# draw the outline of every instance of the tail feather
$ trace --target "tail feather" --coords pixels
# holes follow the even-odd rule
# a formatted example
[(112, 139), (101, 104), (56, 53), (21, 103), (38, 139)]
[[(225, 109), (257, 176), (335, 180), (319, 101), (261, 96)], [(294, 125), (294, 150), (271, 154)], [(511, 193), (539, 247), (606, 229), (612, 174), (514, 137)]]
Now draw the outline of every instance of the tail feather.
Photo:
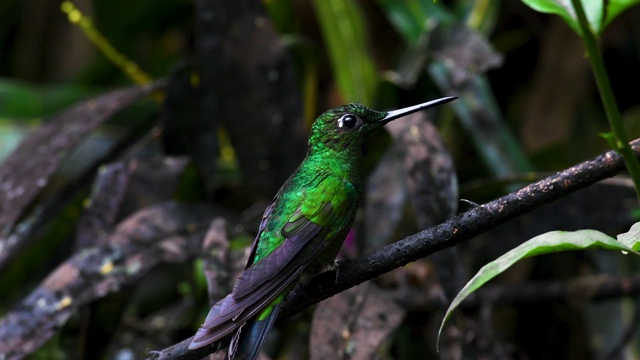
[(282, 302), (279, 302), (273, 306), (272, 310), (266, 319), (258, 320), (259, 316), (254, 317), (248, 321), (236, 331), (231, 341), (227, 355), (227, 360), (253, 360), (257, 358), (266, 338), (276, 319)]

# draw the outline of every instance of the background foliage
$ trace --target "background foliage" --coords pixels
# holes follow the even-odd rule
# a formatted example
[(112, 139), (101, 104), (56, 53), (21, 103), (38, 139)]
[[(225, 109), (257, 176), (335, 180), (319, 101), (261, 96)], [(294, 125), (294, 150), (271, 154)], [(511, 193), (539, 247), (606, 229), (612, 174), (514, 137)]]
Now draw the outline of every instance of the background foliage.
[[(421, 134), (431, 134), (424, 118), (373, 138), (370, 148), (370, 184), (363, 212), (342, 256), (352, 258), (443, 220), (472, 205), (457, 202), (450, 181), (438, 182), (431, 190), (405, 184), (407, 158), (418, 171), (451, 174), (451, 166), (418, 157), (422, 145), (431, 154), (447, 157), (447, 148), (455, 165), (461, 198), (480, 203), (510, 191), (549, 172), (559, 170), (609, 149), (600, 133), (610, 131), (576, 24), (566, 25), (567, 14), (557, 10), (561, 17), (538, 13), (526, 6), (545, 1), (315, 0), (271, 0), (251, 5), (247, 2), (78, 0), (74, 6), (90, 18), (89, 35), (58, 2), (42, 0), (5, 0), (0, 3), (0, 160), (19, 154), (2, 164), (0, 185), (13, 178), (34, 195), (19, 207), (0, 208), (1, 239), (27, 239), (9, 255), (7, 241), (0, 250), (0, 314), (7, 329), (19, 308), (39, 309), (48, 295), (61, 318), (50, 320), (39, 335), (45, 345), (29, 348), (35, 358), (141, 357), (192, 335), (208, 309), (207, 288), (212, 299), (223, 295), (254, 234), (263, 208), (304, 155), (306, 135), (313, 119), (325, 109), (355, 100), (379, 109), (399, 108), (443, 95), (461, 96), (455, 104), (428, 113), (441, 135), (426, 135), (412, 144), (404, 131), (419, 128)], [(587, 251), (547, 255), (522, 261), (492, 283), (496, 292), (529, 285), (540, 286), (525, 300), (491, 300), (463, 308), (441, 346), (441, 357), (486, 356), (490, 358), (637, 358), (638, 295), (593, 302), (584, 287), (566, 299), (547, 300), (543, 294), (553, 287), (589, 283), (594, 287), (635, 276), (638, 261), (613, 252)], [(446, 257), (412, 263), (344, 296), (278, 325), (267, 351), (275, 358), (323, 358), (323, 351), (354, 352), (364, 357), (409, 359), (435, 357), (435, 334), (452, 296), (438, 283), (435, 269)], [(523, 241), (551, 230), (597, 229), (611, 236), (626, 231), (637, 216), (634, 189), (626, 177), (603, 182), (457, 246), (465, 278)], [(640, 136), (640, 102), (635, 89), (640, 78), (640, 9), (631, 2), (610, 2), (627, 4), (601, 17), (595, 31), (629, 139)], [(223, 218), (227, 226), (212, 226), (206, 238), (229, 240), (209, 243), (223, 258), (197, 260), (211, 218)], [(164, 91), (136, 101), (152, 89), (112, 91), (148, 80), (164, 80)], [(82, 275), (66, 277), (64, 284), (48, 281), (65, 264)], [(51, 127), (21, 151), (18, 144), (29, 133)], [(222, 261), (218, 285), (202, 276)], [(416, 198), (439, 206), (430, 213)], [(37, 150), (58, 141), (57, 152)], [(348, 325), (326, 318), (338, 312)], [(361, 325), (382, 316), (387, 320), (373, 326)], [(326, 328), (335, 336), (331, 342), (320, 330)], [(321, 344), (344, 344), (327, 350)], [(1, 218), (15, 212), (14, 222)], [(11, 334), (0, 331), (0, 343)], [(77, 140), (66, 136), (73, 127)], [(90, 31), (102, 34), (97, 43)], [(79, 108), (67, 109), (91, 98)]]

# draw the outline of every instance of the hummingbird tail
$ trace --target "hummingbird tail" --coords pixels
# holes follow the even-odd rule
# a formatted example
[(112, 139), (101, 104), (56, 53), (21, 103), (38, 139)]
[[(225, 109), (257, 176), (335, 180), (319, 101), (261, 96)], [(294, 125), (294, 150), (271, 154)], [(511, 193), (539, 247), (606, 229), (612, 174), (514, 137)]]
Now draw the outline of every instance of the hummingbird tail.
[(253, 360), (257, 358), (263, 345), (269, 331), (272, 327), (277, 317), (282, 301), (274, 305), (269, 315), (265, 319), (259, 320), (259, 316), (252, 318), (236, 331), (231, 341), (227, 355), (227, 360)]

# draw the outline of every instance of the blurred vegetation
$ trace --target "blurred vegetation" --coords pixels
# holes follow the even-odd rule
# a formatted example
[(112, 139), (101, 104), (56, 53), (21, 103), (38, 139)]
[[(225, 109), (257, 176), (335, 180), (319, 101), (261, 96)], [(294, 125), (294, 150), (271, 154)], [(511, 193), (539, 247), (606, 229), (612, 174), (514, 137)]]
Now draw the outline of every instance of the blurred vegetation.
[[(560, 17), (535, 12), (520, 0), (432, 0), (265, 0), (263, 11), (240, 1), (212, 17), (229, 23), (228, 38), (219, 39), (225, 52), (215, 56), (217, 33), (209, 32), (202, 2), (183, 0), (77, 0), (72, 2), (90, 21), (90, 36), (61, 10), (61, 2), (42, 0), (3, 0), (0, 4), (0, 161), (9, 157), (26, 135), (64, 116), (72, 105), (148, 80), (166, 80), (165, 91), (131, 105), (141, 93), (106, 110), (116, 114), (98, 122), (77, 147), (65, 148), (64, 158), (12, 225), (0, 229), (2, 239), (40, 220), (40, 209), (51, 209), (21, 249), (0, 265), (0, 316), (11, 313), (56, 268), (83, 249), (80, 238), (92, 194), (102, 194), (96, 180), (107, 164), (128, 164), (129, 179), (105, 193), (118, 207), (104, 209), (111, 230), (137, 211), (168, 200), (193, 201), (225, 208), (232, 251), (238, 258), (257, 227), (263, 208), (303, 156), (307, 132), (314, 118), (324, 110), (348, 102), (361, 102), (379, 110), (403, 107), (445, 95), (460, 95), (458, 102), (429, 113), (455, 162), (461, 198), (480, 203), (515, 189), (548, 172), (560, 170), (610, 149), (600, 134), (611, 131), (576, 25), (566, 25)], [(201, 261), (185, 260), (162, 261), (135, 280), (78, 309), (32, 358), (139, 358), (192, 335), (208, 309)], [(620, 344), (627, 325), (637, 327), (638, 307), (634, 298), (622, 298), (603, 303), (571, 302), (519, 304), (488, 308), (488, 315), (474, 308), (464, 313), (483, 327), (469, 330), (461, 319), (456, 324), (473, 349), (468, 353), (493, 358), (640, 358), (637, 335)], [(529, 238), (550, 230), (596, 229), (612, 236), (627, 230), (637, 216), (633, 187), (625, 176), (580, 193), (458, 246), (468, 275)], [(617, 13), (597, 39), (629, 140), (640, 137), (640, 99), (635, 91), (640, 75), (640, 6)], [(573, 279), (589, 275), (632, 276), (638, 267), (635, 260), (594, 251), (549, 255), (525, 261), (499, 278), (500, 285)], [(434, 334), (447, 303), (427, 309), (409, 309), (388, 342), (380, 346), (378, 357), (405, 359), (436, 357)], [(307, 358), (306, 342), (292, 335), (303, 326), (291, 320), (279, 326), (267, 350), (276, 358)], [(406, 267), (405, 281), (422, 289), (434, 284), (433, 267), (427, 262)], [(387, 243), (418, 230), (410, 210), (404, 203)], [(369, 162), (372, 171), (392, 141), (385, 132), (371, 140)], [(231, 71), (235, 65), (258, 68), (253, 76), (271, 81), (255, 85)], [(187, 166), (138, 160), (167, 156), (191, 159)], [(251, 30), (246, 34), (232, 26), (246, 7)], [(102, 115), (88, 110), (72, 119), (79, 125)], [(279, 43), (273, 43), (263, 23), (273, 22)], [(380, 287), (398, 287), (389, 277), (380, 280)], [(172, 320), (171, 326), (153, 323), (153, 317)], [(138, 168), (146, 169), (149, 178), (136, 179)], [(136, 77), (124, 70), (134, 64)], [(310, 320), (310, 312), (296, 320)]]

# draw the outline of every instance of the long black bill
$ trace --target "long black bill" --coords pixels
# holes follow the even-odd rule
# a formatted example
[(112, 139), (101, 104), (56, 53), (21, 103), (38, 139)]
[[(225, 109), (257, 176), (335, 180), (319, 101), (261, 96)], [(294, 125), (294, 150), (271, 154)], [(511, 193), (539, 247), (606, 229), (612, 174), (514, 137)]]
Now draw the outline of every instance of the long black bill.
[(452, 101), (459, 97), (453, 96), (436, 99), (420, 104), (396, 110), (389, 111), (385, 117), (379, 121), (385, 123), (412, 113)]

